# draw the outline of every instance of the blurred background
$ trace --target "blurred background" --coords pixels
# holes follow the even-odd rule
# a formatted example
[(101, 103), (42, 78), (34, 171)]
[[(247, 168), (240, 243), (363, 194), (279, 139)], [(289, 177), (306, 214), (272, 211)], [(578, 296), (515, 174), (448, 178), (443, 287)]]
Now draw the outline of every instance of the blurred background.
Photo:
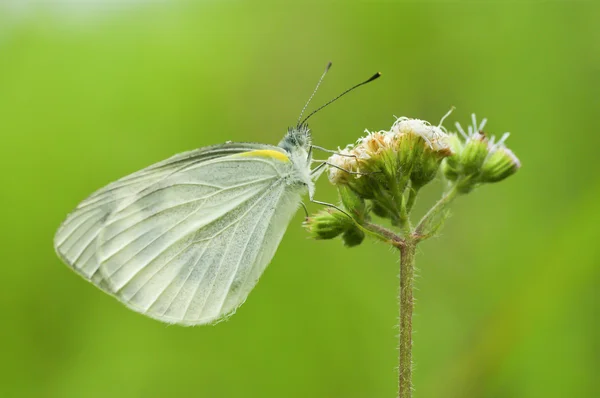
[[(338, 241), (310, 241), (302, 227), (302, 211), (294, 218), (276, 256), (248, 300), (229, 321), (214, 326), (186, 328), (162, 324), (131, 311), (69, 270), (53, 252), (53, 234), (68, 212), (98, 187), (179, 152), (229, 140), (277, 143), (296, 118), (329, 59), (334, 65), (313, 102), (313, 108), (379, 70), (384, 76), (326, 109), (311, 120), (315, 144), (332, 149), (355, 141), (365, 130), (388, 129), (397, 114), (435, 122), (453, 106), (457, 108), (445, 124), (468, 124), (471, 111), (489, 118), (487, 132), (512, 132), (508, 145), (524, 163), (516, 176), (458, 199), (440, 236), (421, 245), (417, 260), (418, 272), (414, 326), (415, 397), (599, 397), (600, 237), (599, 229), (598, 122), (600, 87), (600, 7), (595, 2), (388, 2), (280, 4), (272, 2), (168, 2), (64, 1), (56, 4), (6, 0), (0, 3), (1, 260), (0, 397), (394, 397), (396, 393), (398, 254), (374, 241), (349, 250)], [(420, 199), (416, 212), (425, 211), (443, 189), (439, 183), (430, 185)], [(323, 177), (316, 187), (320, 200), (337, 201), (334, 190)]]

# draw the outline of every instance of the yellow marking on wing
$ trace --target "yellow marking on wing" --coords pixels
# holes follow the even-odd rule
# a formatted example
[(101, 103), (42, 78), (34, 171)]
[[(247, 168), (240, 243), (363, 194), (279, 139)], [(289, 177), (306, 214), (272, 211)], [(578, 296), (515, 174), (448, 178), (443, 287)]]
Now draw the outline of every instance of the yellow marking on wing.
[(283, 162), (289, 162), (290, 160), (286, 154), (282, 152), (274, 150), (254, 150), (252, 151), (244, 152), (237, 155), (238, 156), (246, 157), (253, 156), (268, 158), (273, 158)]

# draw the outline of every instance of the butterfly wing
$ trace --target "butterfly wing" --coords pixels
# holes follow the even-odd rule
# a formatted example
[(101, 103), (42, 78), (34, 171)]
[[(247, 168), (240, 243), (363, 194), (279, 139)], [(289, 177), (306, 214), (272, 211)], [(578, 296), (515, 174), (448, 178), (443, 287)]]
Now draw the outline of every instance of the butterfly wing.
[(300, 200), (301, 190), (286, 181), (292, 166), (284, 151), (276, 147), (254, 144), (227, 144), (181, 154), (117, 181), (100, 190), (81, 203), (62, 225), (55, 237), (55, 247), (62, 259), (80, 274), (136, 311), (169, 323), (200, 324), (213, 322), (231, 313), (244, 301), (271, 259)]

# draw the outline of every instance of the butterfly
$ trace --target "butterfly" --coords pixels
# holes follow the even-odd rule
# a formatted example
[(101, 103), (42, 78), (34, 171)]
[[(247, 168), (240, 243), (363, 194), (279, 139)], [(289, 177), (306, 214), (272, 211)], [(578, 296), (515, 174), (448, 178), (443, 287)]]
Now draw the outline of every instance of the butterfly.
[(257, 143), (228, 143), (205, 147), (179, 154), (115, 181), (100, 189), (83, 201), (69, 214), (56, 233), (53, 244), (59, 257), (76, 272), (135, 311), (163, 322), (186, 325), (215, 323), (233, 313), (244, 302), (273, 257), (288, 225), (305, 195), (314, 201), (314, 183), (326, 163), (311, 169), (313, 145), (306, 121), (315, 113), (348, 92), (379, 77), (379, 73), (346, 91), (313, 112), (301, 121), (303, 113), (330, 67), (329, 63), (294, 127), (290, 128), (277, 146)]

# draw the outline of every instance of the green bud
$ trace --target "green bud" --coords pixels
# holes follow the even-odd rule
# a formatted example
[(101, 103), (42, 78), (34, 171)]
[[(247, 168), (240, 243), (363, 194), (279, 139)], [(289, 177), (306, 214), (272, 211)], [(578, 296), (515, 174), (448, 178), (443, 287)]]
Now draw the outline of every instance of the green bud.
[(411, 179), (412, 187), (418, 189), (422, 187), (434, 179), (438, 171), (441, 159), (439, 160), (432, 157), (423, 157), (420, 162), (416, 164), (411, 174)]
[(478, 132), (470, 136), (465, 145), (460, 156), (460, 161), (464, 175), (468, 175), (479, 174), (481, 167), (489, 152), (488, 142), (484, 135)]
[(506, 178), (515, 173), (520, 167), (520, 161), (514, 154), (514, 153), (504, 146), (499, 147), (494, 149), (485, 160), (482, 166), (481, 171), (480, 182), (487, 183), (497, 182)]
[(444, 159), (442, 163), (441, 168), (443, 174), (447, 179), (451, 181), (455, 181), (458, 177), (461, 169), (460, 160), (464, 145), (460, 138), (455, 134), (450, 134), (448, 138), (449, 146), (452, 154)]
[(468, 176), (464, 177), (465, 176), (462, 177), (456, 181), (456, 187), (458, 192), (462, 194), (466, 194), (470, 192), (479, 185), (477, 179), (472, 176)]
[(426, 149), (420, 158), (415, 162), (411, 176), (411, 180), (413, 188), (419, 189), (433, 180), (437, 174), (441, 163), (444, 157), (448, 157), (452, 154), (451, 150), (434, 152), (428, 149)]
[(456, 126), (461, 135), (465, 138), (466, 142), (462, 144), (457, 134), (451, 135), (450, 144), (455, 151), (455, 155), (448, 157), (444, 162), (442, 169), (446, 178), (457, 183), (457, 190), (461, 193), (468, 193), (481, 183), (497, 182), (515, 173), (520, 167), (520, 163), (517, 157), (503, 144), (509, 134), (505, 133), (498, 142), (494, 144), (495, 136), (489, 139), (481, 132), (487, 121), (485, 119), (478, 125), (474, 114), (472, 116), (472, 125), (465, 131), (458, 122)]
[(457, 168), (452, 167), (451, 164), (451, 160), (450, 162), (448, 158), (443, 161), (441, 165), (441, 169), (443, 174), (447, 179), (451, 181), (455, 181), (458, 178), (459, 174)]
[(342, 238), (344, 245), (348, 247), (353, 247), (358, 245), (362, 243), (365, 237), (364, 232), (355, 226), (353, 226), (347, 230), (343, 233)]
[(355, 224), (346, 215), (336, 210), (326, 209), (319, 212), (313, 216), (306, 219), (304, 225), (311, 236), (315, 239), (332, 239), (343, 233)]
[(326, 209), (319, 212), (313, 216), (306, 219), (304, 225), (312, 238), (319, 240), (332, 239), (342, 235), (343, 244), (349, 247), (358, 246), (364, 240), (365, 236), (364, 232), (346, 215), (336, 210)]
[(351, 187), (344, 185), (338, 186), (338, 191), (342, 202), (345, 208), (351, 215), (356, 216), (357, 219), (360, 220), (364, 219), (366, 215), (366, 204), (364, 198), (362, 197), (355, 191)]
[(410, 173), (414, 168), (414, 163), (416, 159), (420, 158), (424, 150), (424, 141), (420, 136), (407, 129), (408, 131), (404, 133), (400, 133), (396, 135), (397, 139), (398, 168), (405, 173)]
[[(376, 188), (378, 184), (377, 179), (378, 176), (374, 174), (370, 175), (367, 173), (370, 173), (366, 167), (363, 167), (361, 172), (366, 174), (364, 175), (354, 176), (348, 180), (345, 186), (349, 187), (350, 189), (360, 197), (364, 199), (373, 199), (373, 192)], [(337, 185), (339, 187), (344, 185)]]
[(371, 209), (373, 213), (379, 217), (384, 218), (390, 218), (390, 214), (388, 210), (379, 203), (380, 202), (373, 201)]

